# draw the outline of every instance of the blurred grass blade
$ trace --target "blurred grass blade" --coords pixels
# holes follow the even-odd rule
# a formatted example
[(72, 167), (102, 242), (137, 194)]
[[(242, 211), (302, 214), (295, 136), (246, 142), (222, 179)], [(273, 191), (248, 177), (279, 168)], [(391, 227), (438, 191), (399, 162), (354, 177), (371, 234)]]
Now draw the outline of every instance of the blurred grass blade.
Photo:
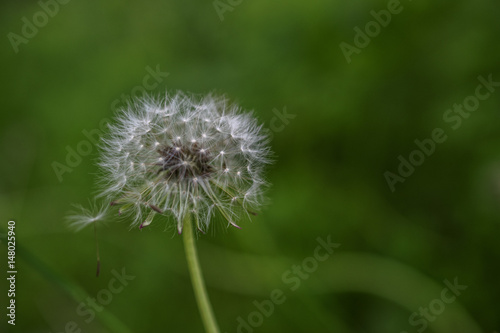
[[(40, 273), (43, 277), (66, 293), (68, 295), (77, 303), (91, 296), (86, 291), (74, 283), (57, 272), (37, 257), (30, 251), (26, 248), (18, 243), (16, 243), (16, 253), (17, 257), (29, 264), (33, 268)], [(96, 312), (96, 316), (98, 319), (109, 331), (119, 333), (132, 333), (132, 331), (122, 322), (115, 316), (104, 308), (101, 312)], [(4, 234), (3, 229), (0, 233)]]

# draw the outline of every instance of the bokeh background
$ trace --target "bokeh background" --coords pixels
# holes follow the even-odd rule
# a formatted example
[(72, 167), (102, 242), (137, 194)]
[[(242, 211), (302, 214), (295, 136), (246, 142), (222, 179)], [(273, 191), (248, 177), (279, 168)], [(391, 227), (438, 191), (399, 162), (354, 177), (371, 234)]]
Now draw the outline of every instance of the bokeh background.
[[(63, 221), (73, 203), (86, 204), (94, 192), (96, 146), (58, 179), (53, 162), (67, 166), (68, 149), (84, 149), (85, 131), (93, 131), (123, 103), (122, 96), (139, 95), (149, 68), (162, 72), (151, 93), (180, 90), (198, 93), (217, 92), (255, 113), (272, 135), (276, 162), (268, 171), (270, 204), (241, 230), (218, 225), (197, 243), (210, 295), (222, 332), (238, 332), (239, 316), (256, 327), (239, 328), (239, 332), (385, 332), (490, 333), (500, 329), (499, 242), (500, 223), (500, 87), (496, 89), (455, 131), (443, 119), (444, 112), (475, 92), (480, 74), (500, 82), (499, 3), (494, 1), (401, 1), (400, 12), (348, 61), (339, 46), (342, 42), (354, 45), (355, 29), (375, 19), (369, 12), (387, 9), (388, 1), (233, 1), (221, 0), (219, 14), (212, 1), (72, 1), (58, 5), (58, 11), (15, 51), (8, 33), (21, 35), (25, 19), (43, 23), (42, 6), (35, 1), (4, 1), (0, 6), (1, 43), (0, 218), (3, 238), (10, 218), (16, 221), (17, 250), (17, 326), (6, 325), (7, 284), (0, 278), (1, 332), (203, 332), (188, 273), (181, 238), (159, 225), (142, 230), (129, 229), (127, 221), (111, 221), (98, 229), (103, 273), (95, 278), (95, 242), (92, 228), (74, 234)], [(414, 141), (429, 138), (435, 128), (443, 128), (448, 138), (392, 192), (383, 174), (387, 171), (397, 173), (400, 155), (406, 158), (417, 147)], [(301, 286), (292, 291), (282, 276), (314, 254), (318, 237), (340, 244), (332, 255), (299, 280)], [(79, 304), (104, 293), (114, 274), (123, 270), (135, 278), (108, 302), (93, 320), (78, 312)], [(257, 303), (268, 299), (275, 288), (283, 291), (287, 301), (275, 307), (269, 316), (254, 314)], [(467, 287), (451, 304), (439, 303), (445, 282), (456, 280)], [(6, 245), (2, 238), (0, 266), (6, 272)], [(431, 306), (430, 320), (419, 314), (419, 309)]]

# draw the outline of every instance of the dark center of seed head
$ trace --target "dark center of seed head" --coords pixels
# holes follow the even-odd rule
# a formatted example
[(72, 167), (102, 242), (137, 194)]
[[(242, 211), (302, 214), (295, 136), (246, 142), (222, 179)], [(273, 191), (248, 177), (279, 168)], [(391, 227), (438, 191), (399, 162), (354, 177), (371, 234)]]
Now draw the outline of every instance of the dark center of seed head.
[(196, 144), (193, 144), (189, 146), (184, 146), (180, 145), (176, 146), (165, 146), (157, 150), (160, 156), (161, 161), (156, 164), (159, 168), (157, 174), (163, 173), (165, 178), (175, 180), (180, 180), (188, 178), (201, 177), (208, 177), (213, 172), (213, 168), (209, 165), (210, 159), (209, 151), (201, 148)]

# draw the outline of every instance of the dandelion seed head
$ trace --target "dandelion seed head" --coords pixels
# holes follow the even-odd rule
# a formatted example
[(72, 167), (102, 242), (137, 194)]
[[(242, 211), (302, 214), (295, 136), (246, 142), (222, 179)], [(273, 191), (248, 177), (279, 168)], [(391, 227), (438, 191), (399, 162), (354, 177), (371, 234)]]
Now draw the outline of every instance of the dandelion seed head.
[[(211, 95), (200, 98), (180, 93), (162, 99), (146, 98), (136, 100), (117, 114), (115, 123), (110, 126), (110, 134), (102, 140), (100, 164), (102, 175), (100, 181), (102, 185), (101, 194), (121, 206), (119, 212), (129, 212), (134, 224), (144, 227), (152, 223), (155, 214), (172, 215), (180, 233), (185, 215), (190, 211), (199, 230), (206, 230), (214, 214), (224, 217), (230, 225), (235, 226), (237, 220), (244, 216), (249, 209), (254, 210), (261, 204), (263, 191), (267, 184), (262, 175), (266, 165), (270, 163), (270, 150), (268, 146), (268, 138), (251, 113), (243, 112), (238, 106), (230, 105), (225, 99)], [(244, 173), (230, 170), (249, 170)]]

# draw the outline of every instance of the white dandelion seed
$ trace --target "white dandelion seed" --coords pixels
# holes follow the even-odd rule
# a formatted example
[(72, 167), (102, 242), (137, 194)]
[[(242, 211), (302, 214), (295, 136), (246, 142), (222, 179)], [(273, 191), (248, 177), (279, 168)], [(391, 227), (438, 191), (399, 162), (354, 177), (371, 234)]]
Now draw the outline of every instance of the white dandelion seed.
[(97, 222), (102, 223), (104, 220), (108, 212), (109, 204), (99, 205), (94, 201), (89, 203), (90, 208), (86, 208), (80, 205), (76, 204), (73, 205), (76, 211), (71, 212), (69, 216), (66, 218), (69, 223), (69, 227), (75, 229), (75, 231), (79, 231), (89, 225), (93, 225), (94, 229), (94, 234), (96, 245), (96, 257), (97, 263), (96, 272), (96, 276), (99, 276), (100, 272), (100, 259), (98, 242), (97, 237)]
[(69, 227), (75, 230), (75, 231), (79, 231), (87, 226), (104, 220), (108, 211), (109, 205), (99, 205), (94, 202), (90, 202), (88, 209), (78, 204), (74, 204), (73, 206), (75, 210), (71, 212), (66, 218), (69, 223)]
[(270, 163), (270, 151), (267, 137), (251, 113), (243, 113), (238, 106), (229, 105), (225, 99), (210, 95), (200, 98), (178, 93), (161, 99), (147, 98), (136, 100), (117, 114), (116, 124), (110, 126), (110, 133), (102, 142), (100, 164), (102, 175), (100, 181), (102, 188), (100, 195), (107, 197), (115, 205), (120, 206), (120, 212), (129, 213), (133, 220), (132, 224), (144, 227), (152, 223), (156, 214), (171, 215), (175, 218), (178, 232), (182, 232), (184, 216), (190, 213), (199, 230), (203, 231), (208, 227), (213, 214), (221, 215), (230, 225), (237, 226), (236, 221), (257, 209), (262, 202), (262, 193), (267, 184), (262, 175), (265, 165)]

